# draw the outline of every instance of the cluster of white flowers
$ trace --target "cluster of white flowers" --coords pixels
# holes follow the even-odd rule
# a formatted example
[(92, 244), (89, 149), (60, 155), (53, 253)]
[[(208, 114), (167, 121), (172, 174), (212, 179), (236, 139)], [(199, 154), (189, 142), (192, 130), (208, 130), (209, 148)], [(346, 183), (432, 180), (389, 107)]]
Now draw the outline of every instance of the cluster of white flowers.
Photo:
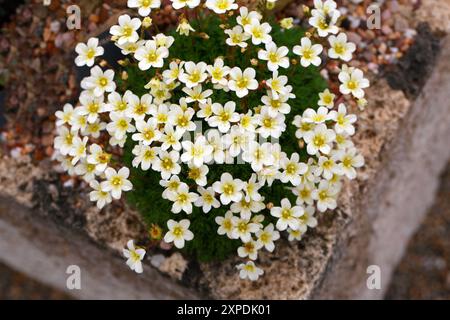
[[(356, 115), (348, 114), (345, 103), (339, 103), (335, 109), (336, 96), (327, 89), (318, 96), (318, 108), (308, 108), (300, 115), (295, 115), (296, 137), (306, 148), (309, 159), (303, 163), (297, 153), (289, 155), (282, 151), (282, 146), (276, 141), (286, 129), (285, 116), (291, 112), (289, 101), (296, 98), (287, 76), (278, 74), (280, 70), (290, 68), (289, 48), (277, 45), (272, 37), (270, 24), (263, 21), (260, 13), (241, 7), (237, 13), (237, 25), (223, 31), (228, 37), (225, 44), (242, 48), (259, 47), (257, 57), (272, 74), (271, 78), (258, 82), (255, 69), (225, 65), (224, 58), (218, 57), (211, 66), (205, 62), (169, 60), (171, 46), (175, 38), (159, 33), (147, 41), (138, 35), (143, 23), (140, 18), (122, 15), (111, 29), (112, 38), (125, 55), (133, 56), (140, 70), (158, 69), (158, 73), (145, 87), (149, 92), (140, 97), (129, 90), (122, 94), (116, 91), (113, 71), (94, 66), (81, 84), (83, 91), (75, 108), (68, 104), (56, 113), (57, 135), (55, 142), (56, 157), (70, 174), (80, 175), (91, 187), (90, 198), (101, 208), (132, 188), (127, 167), (116, 170), (100, 133), (107, 132), (110, 146), (123, 147), (127, 139), (135, 140), (133, 167), (161, 172), (160, 185), (164, 187), (163, 198), (172, 202), (172, 212), (191, 214), (194, 206), (206, 213), (222, 206), (230, 206), (225, 216), (217, 216), (218, 234), (243, 241), (237, 252), (240, 257), (250, 259), (247, 263), (238, 265), (241, 277), (255, 280), (264, 272), (252, 262), (257, 259), (259, 249), (273, 251), (282, 231), (287, 231), (289, 240), (300, 240), (308, 228), (314, 228), (317, 224), (315, 213), (335, 208), (342, 178), (355, 179), (357, 169), (365, 163), (349, 138), (355, 133)], [(350, 60), (355, 47), (335, 24), (340, 14), (333, 0), (316, 0), (309, 23), (317, 30), (318, 37), (328, 37), (329, 49), (327, 53), (321, 44), (312, 44), (312, 38), (304, 37), (292, 50), (303, 67), (320, 65), (325, 54), (331, 59)], [(363, 102), (365, 88), (369, 85), (361, 70), (344, 65), (339, 75), (341, 93)], [(227, 172), (208, 186), (209, 164), (236, 163), (237, 159), (251, 166), (254, 172), (248, 181), (243, 181)], [(189, 230), (190, 220), (184, 219), (178, 222), (171, 220), (167, 221), (168, 232), (163, 239), (181, 249), (195, 235)], [(97, 39), (90, 39), (87, 44), (77, 45), (76, 65), (93, 67), (95, 58), (103, 53)], [(274, 204), (260, 194), (259, 190), (265, 186), (271, 186), (276, 179), (286, 184), (286, 192), (292, 192), (297, 200), (293, 204), (286, 198)], [(235, 102), (256, 90), (264, 92), (259, 107), (239, 113), (240, 108)], [(207, 0), (205, 6), (219, 15), (239, 8), (233, 0)], [(159, 0), (142, 1), (128, 0), (129, 7), (137, 8), (140, 15), (145, 17), (161, 5)], [(141, 261), (146, 251), (135, 250), (132, 241), (125, 252), (130, 266), (138, 272), (142, 271)], [(200, 4), (199, 0), (171, 0), (175, 9), (196, 7)], [(231, 100), (223, 104), (212, 100), (213, 90), (228, 92)], [(180, 180), (181, 163), (188, 165), (188, 175), (195, 183), (190, 185)], [(181, 34), (187, 35), (194, 30), (183, 17), (177, 30)], [(264, 215), (260, 212), (267, 208), (276, 220), (275, 224), (263, 225)], [(172, 91), (179, 87), (184, 94), (178, 101), (172, 101)], [(201, 130), (202, 120), (211, 128), (205, 132)]]

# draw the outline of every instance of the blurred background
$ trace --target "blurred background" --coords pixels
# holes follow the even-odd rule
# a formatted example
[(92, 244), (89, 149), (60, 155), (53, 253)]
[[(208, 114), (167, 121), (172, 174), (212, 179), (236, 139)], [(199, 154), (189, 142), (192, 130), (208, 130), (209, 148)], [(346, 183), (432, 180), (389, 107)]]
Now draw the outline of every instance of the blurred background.
[[(65, 26), (66, 8), (73, 3), (67, 0), (51, 0), (44, 6), (45, 0), (0, 0), (0, 127), (3, 134), (2, 151), (13, 155), (18, 152), (30, 154), (33, 161), (39, 162), (52, 156), (53, 127), (51, 115), (66, 102), (74, 100), (77, 96), (79, 74), (73, 71), (71, 61), (75, 44), (87, 34), (100, 35), (114, 18), (126, 8), (126, 1), (112, 0), (86, 0), (74, 1), (82, 10), (84, 32), (69, 32)], [(392, 281), (386, 294), (386, 299), (450, 299), (450, 162), (441, 178), (440, 186), (433, 206), (409, 243), (403, 258), (395, 270)], [(400, 16), (392, 17), (395, 11), (406, 7), (413, 10), (421, 5), (421, 0), (408, 0), (378, 1), (383, 7), (383, 31), (378, 35), (357, 31), (370, 1), (352, 0), (337, 1), (350, 13), (344, 22), (352, 40), (362, 48), (358, 53), (366, 68), (375, 74), (382, 72), (386, 66), (397, 63), (402, 56), (411, 46), (415, 32)], [(67, 294), (46, 286), (0, 263), (0, 300), (9, 299), (71, 299)], [(293, 1), (276, 14), (301, 18), (300, 4), (313, 1)], [(174, 17), (169, 10), (162, 10), (159, 18), (163, 24), (171, 24)], [(71, 216), (70, 224), (82, 223), (78, 216)], [(57, 183), (65, 184), (64, 179)]]

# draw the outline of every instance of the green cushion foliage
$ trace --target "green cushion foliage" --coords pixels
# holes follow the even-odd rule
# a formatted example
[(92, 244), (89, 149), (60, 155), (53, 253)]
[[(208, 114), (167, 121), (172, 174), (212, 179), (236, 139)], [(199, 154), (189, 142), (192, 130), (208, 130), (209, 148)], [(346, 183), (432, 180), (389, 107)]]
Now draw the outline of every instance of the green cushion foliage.
[[(176, 214), (171, 213), (172, 202), (162, 198), (163, 187), (158, 184), (161, 178), (160, 173), (152, 170), (143, 171), (139, 168), (133, 168), (131, 164), (133, 158), (132, 149), (136, 143), (128, 137), (124, 153), (124, 162), (131, 170), (130, 179), (134, 186), (133, 190), (127, 194), (127, 201), (141, 213), (146, 223), (159, 225), (166, 232), (168, 219), (180, 220), (186, 218), (191, 221), (190, 229), (194, 234), (194, 239), (186, 243), (183, 252), (203, 262), (222, 260), (235, 252), (240, 242), (217, 234), (216, 216), (225, 214), (229, 206), (222, 206), (205, 214), (201, 209), (194, 206), (192, 214), (187, 215), (183, 212)], [(243, 53), (236, 47), (230, 47), (225, 43), (226, 35), (219, 26), (223, 22), (215, 15), (210, 15), (191, 22), (192, 26), (199, 32), (205, 32), (210, 38), (204, 39), (197, 34), (188, 37), (180, 35), (174, 31), (169, 32), (175, 39), (175, 43), (169, 48), (170, 54), (164, 66), (166, 68), (172, 59), (176, 58), (186, 61), (213, 63), (215, 58), (222, 56), (226, 66), (238, 66), (243, 70), (248, 67), (256, 68), (258, 81), (271, 78), (271, 72), (267, 70), (265, 61), (260, 61), (258, 66), (252, 66), (250, 60), (257, 57), (257, 47), (250, 45), (250, 49)], [(306, 151), (299, 147), (295, 134), (296, 127), (291, 124), (295, 115), (300, 114), (308, 107), (316, 108), (319, 93), (326, 88), (326, 82), (321, 76), (317, 68), (312, 66), (305, 68), (293, 64), (287, 69), (280, 68), (279, 72), (288, 76), (296, 98), (289, 100), (291, 111), (286, 117), (286, 130), (279, 139), (282, 148), (289, 156), (294, 152), (300, 153), (301, 158), (306, 159)], [(139, 70), (136, 65), (129, 65), (123, 69), (128, 72), (128, 80), (117, 79), (119, 90), (123, 92), (128, 89), (139, 95), (149, 93), (144, 87), (155, 74), (155, 70), (143, 71)], [(232, 100), (236, 102), (238, 112), (257, 107), (266, 90), (255, 90), (243, 99), (239, 99), (234, 93), (215, 90), (211, 101), (223, 103)], [(208, 186), (219, 179), (223, 172), (229, 172), (235, 179), (248, 180), (253, 172), (249, 164), (209, 164)], [(290, 49), (289, 58), (295, 58), (291, 51), (294, 45), (299, 44), (304, 32), (300, 27), (294, 27), (288, 30), (281, 29), (277, 23), (271, 22), (273, 28), (271, 35), (278, 46), (286, 46)], [(293, 204), (296, 198), (289, 189), (289, 185), (276, 180), (271, 187), (265, 186), (259, 192), (268, 200), (276, 205), (286, 196)], [(190, 186), (194, 182), (187, 179), (187, 167), (184, 163), (179, 178)], [(261, 213), (265, 216), (264, 225), (274, 221), (268, 210), (264, 209)], [(180, 87), (175, 90), (171, 102), (182, 96)], [(212, 88), (211, 84), (203, 84), (204, 89)], [(208, 125), (203, 121), (203, 130), (208, 129)], [(230, 18), (232, 26), (236, 25), (234, 18)]]

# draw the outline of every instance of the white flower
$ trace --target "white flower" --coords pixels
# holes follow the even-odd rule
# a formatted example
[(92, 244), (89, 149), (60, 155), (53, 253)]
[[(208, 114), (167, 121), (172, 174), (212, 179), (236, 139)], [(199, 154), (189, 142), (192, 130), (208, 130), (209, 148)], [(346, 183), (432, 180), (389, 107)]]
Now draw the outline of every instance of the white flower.
[(81, 85), (82, 88), (88, 90), (93, 90), (94, 95), (98, 97), (102, 96), (106, 92), (112, 92), (116, 90), (116, 85), (114, 82), (114, 70), (106, 70), (104, 73), (99, 66), (96, 66), (90, 69), (90, 76), (82, 80)]
[(339, 174), (340, 172), (339, 168), (333, 157), (320, 156), (318, 162), (318, 163), (314, 170), (314, 174), (317, 176), (321, 176), (322, 175), (324, 179), (329, 180), (333, 177), (334, 174)]
[(307, 172), (308, 167), (305, 163), (299, 162), (299, 157), (298, 153), (292, 153), (290, 160), (287, 156), (281, 159), (281, 166), (284, 170), (281, 175), (280, 179), (283, 183), (290, 182), (295, 186), (299, 185), (301, 180), (300, 176)]
[(262, 18), (260, 14), (256, 11), (252, 11), (248, 12), (248, 8), (244, 6), (241, 6), (239, 10), (239, 14), (236, 19), (237, 23), (243, 27), (250, 24), (255, 21), (255, 22), (259, 22)]
[(184, 91), (187, 95), (186, 100), (187, 103), (196, 102), (202, 103), (206, 103), (207, 99), (213, 92), (210, 88), (204, 91), (202, 91), (202, 85), (197, 85), (196, 87), (190, 88), (187, 87), (183, 88), (183, 93)]
[(213, 148), (213, 158), (215, 163), (218, 164), (223, 164), (225, 160), (224, 144), (222, 136), (219, 131), (215, 129), (212, 129), (207, 131), (206, 135), (208, 142)]
[(336, 36), (330, 35), (328, 39), (330, 45), (330, 49), (328, 51), (328, 56), (333, 59), (340, 59), (344, 61), (350, 61), (352, 57), (352, 54), (356, 49), (355, 43), (347, 42), (347, 37), (345, 33), (341, 33)]
[(118, 172), (114, 169), (109, 167), (105, 170), (105, 174), (106, 180), (101, 183), (101, 187), (103, 191), (110, 192), (114, 199), (120, 199), (122, 191), (130, 191), (132, 188), (132, 183), (127, 179), (130, 171), (127, 167), (122, 167)]
[(364, 77), (363, 72), (359, 69), (353, 69), (345, 71), (344, 70), (340, 72), (338, 77), (341, 83), (342, 83), (339, 88), (342, 94), (352, 94), (355, 98), (360, 99), (364, 97), (364, 93), (363, 89), (369, 87), (369, 81)]
[(96, 170), (99, 172), (104, 172), (106, 169), (111, 158), (111, 155), (107, 153), (97, 144), (92, 144), (89, 148), (89, 153), (90, 153), (87, 158), (87, 162), (91, 164), (95, 165)]
[(206, 7), (211, 10), (218, 14), (222, 14), (228, 11), (237, 9), (238, 5), (233, 1), (235, 0), (207, 0), (205, 3)]
[(193, 115), (194, 117), (195, 111), (191, 108), (187, 108), (184, 110), (178, 105), (172, 105), (171, 110), (169, 113), (169, 123), (175, 126), (177, 130), (179, 130), (183, 133), (186, 131), (193, 131), (197, 128), (195, 124), (192, 120)]
[(235, 202), (230, 206), (230, 210), (234, 213), (239, 213), (241, 218), (247, 220), (251, 219), (252, 213), (257, 213), (263, 210), (265, 207), (264, 203), (261, 201), (245, 200), (245, 198), (242, 198), (239, 202)]
[(175, 40), (174, 37), (170, 36), (166, 36), (166, 35), (162, 33), (158, 33), (156, 36), (152, 36), (153, 39), (158, 47), (165, 47), (168, 49), (171, 47)]
[(278, 231), (274, 230), (274, 226), (271, 222), (270, 224), (266, 226), (263, 230), (259, 230), (256, 234), (257, 238), (258, 238), (257, 242), (262, 246), (260, 247), (264, 246), (267, 251), (272, 252), (275, 248), (274, 241), (278, 240), (280, 238), (280, 234)]
[(289, 86), (287, 86), (287, 82), (288, 82), (287, 76), (283, 75), (278, 76), (278, 71), (274, 71), (272, 75), (272, 78), (267, 80), (266, 82), (267, 86), (271, 89), (271, 93), (274, 98), (278, 99), (280, 94), (282, 95), (286, 95), (289, 93), (288, 90)]
[(322, 11), (316, 10), (312, 10), (312, 16), (308, 21), (310, 25), (314, 27), (318, 32), (319, 37), (327, 37), (329, 33), (333, 34), (337, 34), (339, 32), (339, 28), (335, 25), (339, 16), (339, 11), (335, 10), (326, 13)]
[(188, 167), (189, 167), (188, 174), (188, 178), (194, 180), (197, 185), (201, 186), (205, 186), (207, 183), (207, 175), (209, 171), (209, 169), (206, 165), (202, 165), (198, 167), (189, 162)]
[(288, 230), (287, 230), (289, 234), (288, 239), (288, 241), (292, 241), (296, 240), (299, 241), (301, 240), (304, 233), (299, 229), (295, 230), (288, 228)]
[(118, 93), (117, 92), (113, 92), (108, 95), (108, 102), (109, 103), (105, 104), (104, 110), (107, 112), (121, 113), (125, 113), (128, 109), (127, 96), (132, 95), (131, 91), (126, 91), (123, 97)]
[(251, 132), (247, 131), (236, 125), (231, 127), (230, 133), (224, 136), (223, 140), (227, 149), (232, 157), (237, 157), (241, 151), (245, 149), (249, 142), (255, 140), (255, 134)]
[(205, 120), (208, 120), (211, 115), (213, 114), (212, 111), (212, 101), (209, 97), (204, 103), (199, 103), (199, 108), (201, 109), (197, 111), (196, 116), (199, 118), (205, 118)]
[(223, 32), (229, 36), (226, 40), (226, 44), (230, 46), (238, 46), (242, 48), (248, 47), (246, 46), (249, 45), (245, 42), (249, 39), (250, 39), (251, 35), (244, 32), (243, 28), (240, 26), (235, 26), (231, 29), (227, 29)]
[(156, 106), (151, 109), (150, 108), (150, 113), (155, 119), (158, 124), (167, 124), (169, 116), (169, 109), (167, 105), (165, 104), (161, 104), (157, 106)]
[(200, 167), (204, 163), (209, 162), (212, 158), (213, 147), (208, 144), (204, 135), (196, 138), (194, 143), (190, 141), (183, 141), (182, 144), (183, 148), (185, 151), (181, 156), (181, 161), (188, 163), (192, 162), (195, 166)]
[(157, 156), (159, 152), (159, 148), (157, 147), (150, 147), (149, 145), (139, 144), (133, 148), (132, 152), (135, 157), (132, 162), (133, 167), (137, 167), (141, 165), (142, 170), (146, 171), (147, 170), (152, 166), (154, 162), (158, 159)]
[(252, 281), (256, 281), (264, 272), (261, 268), (259, 268), (255, 265), (253, 261), (248, 261), (248, 262), (244, 264), (240, 264), (236, 267), (240, 270), (240, 278), (243, 279), (247, 279), (247, 278)]
[(160, 8), (161, 2), (160, 0), (128, 0), (127, 4), (129, 8), (139, 8), (138, 13), (142, 16), (148, 16), (150, 13), (152, 8), (153, 9)]
[(200, 2), (200, 0), (171, 0), (173, 8), (178, 10), (186, 6), (190, 8), (194, 8), (198, 6)]
[(278, 70), (279, 67), (285, 68), (289, 68), (289, 59), (287, 55), (289, 51), (287, 47), (283, 46), (278, 48), (274, 42), (270, 42), (265, 44), (266, 50), (262, 50), (258, 51), (258, 58), (262, 60), (267, 60), (268, 70), (273, 71)]
[(295, 136), (296, 134), (296, 138), (300, 139), (304, 137), (305, 133), (310, 132), (315, 128), (315, 124), (303, 121), (303, 119), (300, 115), (296, 115), (294, 118), (293, 124), (298, 128), (296, 131)]
[(317, 220), (314, 216), (315, 211), (315, 207), (313, 206), (309, 206), (305, 208), (304, 213), (299, 219), (300, 223), (300, 227), (299, 230), (302, 230), (302, 233), (306, 232), (307, 228), (308, 227), (313, 228), (317, 226)]
[(184, 64), (184, 68), (186, 72), (182, 74), (179, 76), (179, 80), (184, 83), (187, 87), (191, 88), (194, 87), (203, 82), (207, 79), (207, 74), (206, 72), (207, 68), (207, 64), (203, 62), (195, 63), (191, 61), (189, 61)]
[(244, 28), (245, 32), (246, 32), (252, 36), (252, 42), (254, 45), (258, 45), (262, 43), (268, 43), (272, 41), (272, 37), (270, 36), (270, 32), (272, 28), (269, 23), (265, 22), (261, 24), (258, 20), (254, 20), (249, 24), (245, 25)]
[(318, 124), (326, 122), (328, 120), (332, 119), (332, 115), (328, 113), (329, 110), (325, 107), (321, 106), (323, 107), (319, 107), (317, 111), (311, 108), (306, 109), (303, 114), (302, 120), (303, 122), (312, 123)]
[(106, 128), (106, 124), (105, 122), (101, 122), (100, 119), (97, 119), (96, 121), (92, 123), (88, 123), (86, 127), (81, 133), (84, 136), (90, 136), (96, 139), (99, 138), (101, 131), (102, 131)]
[(153, 165), (153, 170), (161, 172), (161, 177), (166, 180), (169, 179), (172, 174), (179, 174), (181, 170), (180, 166), (177, 162), (179, 159), (179, 153), (175, 150), (168, 152), (160, 149), (159, 157)]
[(81, 109), (81, 107), (79, 106), (74, 109), (74, 113), (71, 120), (70, 124), (71, 126), (71, 130), (76, 131), (81, 130), (79, 131), (84, 131), (87, 127), (87, 116), (80, 113)]
[(339, 190), (335, 186), (331, 184), (326, 180), (321, 180), (317, 189), (313, 190), (312, 195), (313, 199), (317, 201), (317, 207), (320, 212), (324, 212), (328, 209), (334, 210), (337, 205), (336, 200)]
[(132, 134), (132, 139), (135, 141), (141, 142), (146, 146), (150, 145), (153, 141), (159, 140), (161, 136), (161, 132), (158, 130), (157, 125), (156, 119), (152, 118), (149, 118), (146, 123), (144, 120), (138, 120), (136, 121), (136, 125), (137, 133)]
[[(195, 32), (195, 30), (189, 23), (187, 19), (182, 19), (177, 28), (176, 31), (177, 32), (181, 35), (183, 35), (188, 36), (191, 31), (194, 32)], [(198, 2), (199, 4), (199, 0), (192, 0), (190, 1), (187, 2)], [(178, 1), (180, 0), (176, 0), (174, 1)]]
[(87, 162), (86, 158), (82, 158), (75, 167), (75, 174), (82, 177), (83, 180), (89, 183), (95, 180), (97, 173), (95, 169), (96, 166)]
[(232, 238), (235, 239), (241, 239), (242, 242), (248, 242), (252, 240), (251, 234), (256, 233), (259, 229), (260, 231), (260, 226), (257, 224), (250, 221), (246, 219), (241, 219), (237, 218), (234, 222), (234, 227), (231, 233)]
[(315, 127), (313, 131), (309, 131), (304, 134), (303, 138), (307, 144), (307, 150), (308, 154), (312, 155), (316, 155), (320, 152), (324, 154), (329, 154), (331, 150), (331, 144), (335, 139), (336, 135), (334, 131), (327, 128), (325, 124), (320, 124)]
[(319, 98), (318, 105), (320, 106), (324, 106), (330, 109), (332, 109), (334, 106), (334, 101), (335, 95), (330, 92), (329, 89), (327, 89), (320, 93), (319, 94)]
[(183, 134), (183, 130), (174, 130), (173, 126), (169, 124), (166, 124), (163, 131), (162, 135), (158, 141), (162, 142), (161, 149), (163, 150), (167, 150), (170, 148), (172, 148), (177, 151), (181, 150), (181, 145), (180, 140)]
[(115, 44), (121, 49), (121, 53), (124, 55), (134, 54), (137, 50), (145, 44), (146, 40), (140, 40), (136, 42), (127, 42), (123, 44), (119, 45), (120, 44)]
[(242, 113), (240, 115), (239, 127), (245, 130), (253, 133), (256, 131), (257, 121), (255, 117), (253, 116), (252, 111), (253, 110), (248, 110), (246, 114)]
[(88, 137), (84, 137), (82, 140), (80, 137), (76, 136), (73, 139), (72, 147), (69, 152), (69, 155), (72, 156), (72, 164), (74, 165), (81, 159), (86, 158), (86, 152), (87, 148), (86, 145), (88, 141)]
[(169, 69), (165, 70), (162, 74), (164, 79), (165, 84), (169, 84), (179, 79), (179, 77), (184, 71), (183, 69), (184, 63), (183, 61), (178, 64), (176, 61), (172, 61), (169, 65)]
[(332, 0), (324, 0), (326, 1), (318, 0), (314, 0), (314, 5), (315, 9), (325, 14), (327, 14), (336, 10), (337, 6), (336, 2)]
[[(210, 187), (206, 189), (202, 187), (198, 187), (197, 191), (200, 195), (195, 202), (194, 205), (198, 207), (201, 207), (204, 213), (208, 213), (212, 208), (218, 208), (220, 207), (220, 203), (215, 197), (215, 193), (212, 187)], [(216, 217), (216, 222), (217, 220), (220, 217)]]
[(270, 116), (274, 117), (279, 113), (286, 114), (290, 113), (291, 109), (290, 105), (287, 102), (289, 98), (288, 95), (278, 94), (277, 98), (274, 97), (271, 91), (268, 91), (267, 95), (263, 96), (261, 99), (262, 103), (267, 107), (268, 112)]
[(248, 147), (244, 152), (242, 156), (243, 160), (251, 164), (252, 169), (256, 172), (260, 171), (264, 166), (269, 166), (273, 164), (275, 160), (272, 153), (272, 145), (269, 143), (264, 143), (260, 145), (257, 141), (251, 141), (248, 146)]
[(217, 233), (220, 235), (222, 235), (226, 234), (228, 238), (232, 239), (232, 232), (236, 223), (238, 219), (238, 218), (234, 216), (231, 212), (232, 211), (227, 211), (224, 217), (220, 216), (215, 217), (215, 221), (219, 226)]
[(362, 155), (358, 154), (356, 148), (352, 147), (345, 150), (339, 150), (334, 153), (333, 158), (336, 161), (340, 161), (339, 166), (341, 173), (345, 175), (350, 179), (356, 178), (356, 172), (355, 168), (361, 168), (364, 164), (364, 159)]
[(175, 192), (177, 190), (181, 183), (180, 178), (176, 175), (174, 175), (170, 177), (170, 180), (160, 180), (160, 184), (161, 186), (167, 188), (163, 191), (162, 196), (163, 199), (168, 199), (167, 194), (171, 192)]
[(312, 192), (315, 188), (315, 185), (310, 182), (306, 181), (301, 183), (292, 190), (293, 194), (297, 196), (296, 203), (298, 205), (302, 205), (304, 204), (313, 205)]
[(221, 175), (221, 180), (214, 182), (213, 187), (214, 191), (220, 194), (220, 199), (223, 205), (228, 205), (231, 201), (236, 202), (241, 200), (243, 195), (241, 191), (243, 188), (243, 182), (239, 179), (234, 179), (227, 171)]
[(235, 112), (236, 105), (234, 101), (229, 101), (223, 106), (219, 103), (212, 104), (211, 109), (214, 115), (208, 119), (208, 124), (212, 127), (218, 127), (219, 131), (223, 133), (228, 132), (231, 126), (229, 122), (235, 122), (239, 121), (239, 114)]
[(279, 138), (286, 128), (285, 121), (285, 117), (282, 113), (278, 113), (274, 116), (269, 112), (268, 108), (264, 106), (261, 110), (260, 114), (256, 116), (258, 125), (261, 126), (256, 130), (264, 139), (270, 136), (275, 138)]
[(70, 104), (65, 104), (62, 111), (59, 110), (55, 112), (55, 115), (58, 120), (56, 120), (56, 126), (59, 127), (65, 124), (69, 124), (72, 120), (72, 118), (74, 114), (74, 109), (72, 105)]
[(105, 111), (105, 106), (103, 96), (97, 97), (85, 91), (80, 95), (79, 101), (80, 99), (81, 106), (77, 109), (79, 115), (86, 116), (89, 123), (93, 123), (97, 121), (99, 114)]
[(299, 229), (299, 223), (298, 218), (304, 214), (304, 209), (300, 206), (296, 206), (292, 207), (290, 202), (287, 198), (281, 199), (281, 207), (273, 207), (270, 211), (271, 215), (278, 218), (276, 225), (278, 230), (283, 231), (287, 229), (288, 227), (295, 230)]
[(227, 78), (225, 77), (229, 74), (230, 68), (226, 66), (224, 66), (224, 62), (222, 58), (218, 58), (214, 61), (214, 65), (208, 65), (207, 68), (208, 73), (211, 75), (211, 80), (213, 84), (218, 84), (222, 86), (226, 86), (228, 82)]
[(118, 147), (123, 148), (125, 144), (127, 138), (126, 134), (119, 139), (114, 136), (111, 136), (109, 140), (109, 144), (112, 146), (120, 146)]
[(247, 257), (252, 260), (256, 260), (258, 255), (258, 250), (262, 248), (262, 244), (253, 240), (244, 243), (243, 244), (242, 246), (238, 248), (237, 252), (239, 257), (243, 258)]
[(256, 79), (255, 81), (256, 71), (252, 68), (246, 68), (243, 73), (239, 67), (233, 67), (230, 72), (230, 79), (228, 84), (231, 91), (235, 91), (237, 96), (241, 98), (245, 96), (249, 93), (249, 90), (256, 90), (258, 87), (258, 83)]
[(102, 46), (98, 46), (99, 41), (98, 38), (90, 38), (86, 44), (82, 43), (77, 44), (75, 50), (78, 55), (75, 60), (75, 64), (79, 67), (86, 65), (86, 66), (90, 67), (94, 66), (95, 58), (104, 54), (104, 50)]
[(293, 26), (294, 19), (291, 17), (287, 17), (289, 18), (284, 18), (280, 20), (280, 26), (284, 29), (291, 29)]
[(134, 56), (139, 62), (139, 69), (143, 70), (147, 70), (151, 68), (151, 67), (155, 68), (159, 68), (163, 66), (164, 62), (164, 58), (168, 58), (169, 52), (166, 47), (158, 47), (154, 40), (147, 40), (145, 45), (137, 49)]
[(94, 180), (93, 179), (90, 183), (90, 187), (94, 190), (89, 193), (90, 201), (96, 202), (96, 206), (100, 209), (102, 209), (105, 205), (110, 203), (112, 202), (112, 198), (110, 192), (105, 192), (107, 191), (102, 190), (101, 185), (98, 181)]
[(355, 133), (355, 129), (353, 125), (353, 123), (355, 123), (357, 119), (356, 115), (352, 114), (347, 115), (347, 111), (345, 106), (342, 102), (338, 107), (338, 111), (331, 111), (330, 114), (331, 119), (335, 121), (336, 123), (334, 127), (335, 130), (337, 134), (341, 134), (344, 133), (351, 136)]
[(131, 124), (131, 118), (125, 115), (120, 114), (116, 113), (110, 113), (110, 117), (112, 121), (112, 122), (108, 123), (106, 128), (110, 135), (115, 137), (118, 141), (125, 137), (127, 132), (133, 132), (135, 131), (135, 127)]
[(184, 219), (179, 222), (173, 221), (175, 220), (169, 219), (167, 225), (169, 230), (164, 237), (164, 241), (168, 243), (173, 242), (176, 247), (180, 249), (184, 247), (185, 241), (189, 241), (194, 238), (194, 234), (189, 230), (190, 222), (188, 219)]
[(118, 38), (117, 42), (120, 46), (128, 42), (134, 43), (139, 40), (139, 36), (137, 31), (141, 25), (141, 22), (139, 18), (133, 18), (132, 20), (130, 16), (125, 14), (126, 15), (122, 15), (118, 18), (119, 26), (115, 25), (110, 28), (110, 34)]
[(126, 263), (130, 268), (132, 270), (136, 272), (137, 273), (142, 273), (143, 271), (142, 263), (141, 261), (143, 260), (146, 253), (145, 249), (139, 248), (135, 248), (133, 240), (129, 240), (127, 243), (127, 249), (123, 249), (123, 254), (127, 259)]
[(191, 204), (197, 200), (198, 197), (197, 193), (189, 192), (189, 188), (187, 184), (181, 183), (175, 191), (171, 191), (167, 193), (167, 197), (169, 200), (174, 202), (171, 211), (174, 213), (178, 213), (182, 211), (186, 212), (187, 214), (191, 214), (193, 208)]
[(243, 189), (245, 193), (245, 200), (248, 201), (252, 200), (256, 201), (260, 201), (262, 200), (262, 196), (260, 195), (258, 191), (262, 186), (262, 184), (256, 182), (257, 175), (256, 174), (252, 174), (250, 178), (247, 182), (244, 182), (244, 187)]
[(319, 56), (323, 49), (322, 45), (318, 44), (312, 45), (311, 40), (304, 36), (301, 40), (301, 46), (297, 45), (293, 47), (293, 53), (302, 57), (300, 62), (303, 67), (307, 67), (311, 64), (315, 66), (320, 66), (321, 60)]

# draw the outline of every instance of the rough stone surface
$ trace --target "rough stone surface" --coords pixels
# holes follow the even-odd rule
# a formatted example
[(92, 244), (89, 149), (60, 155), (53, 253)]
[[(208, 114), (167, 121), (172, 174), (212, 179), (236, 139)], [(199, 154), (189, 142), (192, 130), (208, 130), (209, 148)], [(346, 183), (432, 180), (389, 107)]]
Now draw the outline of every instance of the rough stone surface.
[(450, 162), (448, 162), (446, 171), (441, 177), (441, 181), (437, 196), (433, 205), (426, 217), (424, 221), (411, 239), (405, 254), (394, 272), (389, 288), (386, 293), (385, 299), (437, 299), (450, 300), (450, 294), (450, 183)]
[[(350, 224), (340, 232), (340, 240), (335, 257), (329, 264), (328, 275), (312, 297), (329, 298), (381, 298), (388, 285), (392, 271), (402, 256), (407, 241), (419, 225), (432, 202), (441, 171), (450, 155), (450, 149), (445, 147), (450, 139), (450, 105), (448, 101), (448, 93), (450, 89), (450, 37), (443, 40), (441, 53), (433, 73), (419, 96), (401, 121), (393, 139), (385, 144), (380, 154), (380, 164), (382, 168), (370, 181), (363, 193), (364, 197), (360, 198), (360, 204), (353, 208), (353, 217), (356, 224)], [(368, 290), (366, 286), (366, 267), (373, 264), (378, 265), (382, 273), (382, 290)]]
[[(14, 254), (8, 254), (2, 255), (2, 261), (20, 271), (51, 286), (58, 288), (77, 298), (86, 299), (163, 299), (192, 298), (197, 296), (188, 289), (178, 286), (149, 266), (145, 266), (145, 273), (136, 277), (124, 263), (122, 258), (93, 242), (75, 230), (66, 228), (47, 218), (34, 215), (29, 209), (8, 197), (0, 196), (0, 252), (8, 252), (14, 247)], [(78, 265), (81, 272), (81, 290), (67, 290), (66, 283), (67, 277), (66, 270), (69, 265)]]

